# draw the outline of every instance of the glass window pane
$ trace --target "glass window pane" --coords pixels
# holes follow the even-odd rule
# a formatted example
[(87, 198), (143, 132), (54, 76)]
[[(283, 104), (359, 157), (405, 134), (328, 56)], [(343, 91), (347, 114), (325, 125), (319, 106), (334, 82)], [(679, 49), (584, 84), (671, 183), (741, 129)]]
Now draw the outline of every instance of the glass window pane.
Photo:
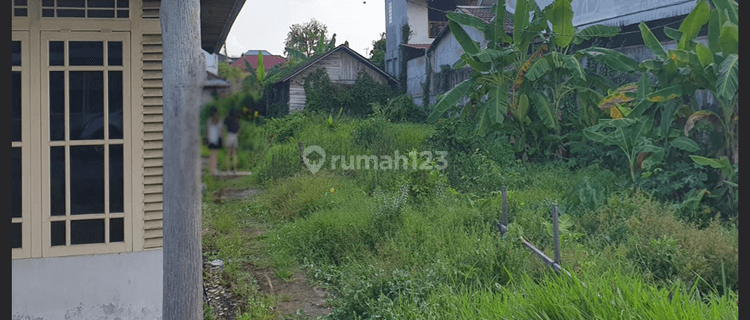
[(49, 41), (49, 62), (50, 66), (64, 66), (64, 41)]
[[(99, 41), (69, 41), (69, 65), (80, 65), (84, 66), (91, 65), (96, 65), (100, 66), (103, 65), (103, 42)], [(60, 15), (58, 10), (58, 15)]]
[(109, 194), (110, 192), (109, 199), (110, 213), (117, 213), (124, 212), (124, 188), (123, 179), (124, 175), (123, 156), (123, 145), (109, 145)]
[(118, 0), (117, 3), (117, 7), (120, 8), (128, 8), (129, 6), (129, 1), (127, 0)]
[(114, 10), (89, 10), (88, 13), (88, 17), (91, 18), (114, 18), (115, 14)]
[(22, 87), (21, 80), (21, 72), (14, 71), (12, 74), (12, 141), (21, 141), (22, 136), (21, 131), (22, 126), (22, 122), (21, 113), (22, 115), (21, 98)]
[(54, 9), (43, 9), (42, 12), (42, 17), (54, 17)]
[(59, 147), (50, 147), (50, 198), (51, 206), (50, 211), (52, 216), (64, 216), (66, 213), (66, 204), (65, 189), (66, 185), (65, 166), (66, 168), (65, 159), (65, 147), (61, 146)]
[(120, 18), (128, 18), (129, 16), (129, 11), (125, 10), (118, 10), (117, 13), (117, 17)]
[(65, 140), (65, 119), (64, 115), (65, 111), (65, 76), (63, 71), (50, 71), (49, 83), (50, 82), (49, 88), (50, 124), (49, 122), (50, 138), (53, 141)]
[(12, 196), (12, 217), (22, 217), (22, 152), (21, 148), (17, 147), (12, 149), (12, 188), (11, 192)]
[(14, 0), (14, 4), (17, 6), (27, 6), (27, 0)]
[(27, 15), (27, 9), (25, 8), (18, 8), (14, 9), (14, 16), (19, 17), (26, 17)]
[(115, 0), (88, 0), (88, 7), (91, 8), (114, 8), (115, 6)]
[(54, 7), (54, 0), (42, 0), (42, 6), (45, 7)]
[(51, 242), (51, 246), (64, 246), (66, 243), (66, 221), (52, 221), (51, 224), (51, 233), (50, 237)]
[(13, 41), (12, 44), (12, 65), (15, 66), (20, 66), (21, 64), (21, 42), (19, 41)]
[(114, 218), (110, 220), (109, 224), (110, 232), (109, 236), (110, 238), (110, 242), (124, 242), (124, 218)]
[(122, 66), (122, 42), (118, 41), (108, 41), (108, 65), (113, 66)]
[(70, 146), (70, 191), (71, 215), (104, 213), (104, 146)]
[(122, 71), (109, 71), (108, 90), (109, 96), (108, 100), (109, 104), (108, 107), (109, 117), (109, 139), (123, 139), (123, 86)]
[(57, 7), (67, 7), (84, 8), (85, 6), (85, 0), (57, 0)]
[(95, 219), (91, 220), (77, 220), (71, 221), (71, 244), (81, 244), (100, 243), (104, 243), (105, 235), (105, 224), (104, 219)]
[(80, 10), (62, 9), (58, 9), (57, 12), (57, 16), (60, 17), (85, 17), (85, 10)]
[(13, 223), (12, 226), (12, 248), (21, 248), (22, 246), (22, 227), (21, 229), (22, 224), (20, 223)]
[(104, 117), (103, 71), (70, 71), (69, 76), (69, 140), (88, 140), (103, 139), (104, 135), (103, 124)]

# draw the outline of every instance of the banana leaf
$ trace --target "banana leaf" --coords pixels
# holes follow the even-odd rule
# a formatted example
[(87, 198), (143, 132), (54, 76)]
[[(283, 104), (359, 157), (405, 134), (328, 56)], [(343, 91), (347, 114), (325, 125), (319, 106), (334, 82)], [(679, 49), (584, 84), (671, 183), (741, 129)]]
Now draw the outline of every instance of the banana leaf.
[(448, 24), (451, 32), (464, 51), (465, 52), (471, 55), (477, 54), (480, 50), (478, 43), (473, 40), (466, 32), (461, 25), (452, 20), (448, 20)]
[(509, 88), (507, 82), (503, 82), (502, 84), (491, 87), (488, 93), (487, 108), (492, 123), (502, 124), (506, 115), (508, 111), (508, 102)]
[(582, 54), (592, 59), (600, 61), (604, 63), (615, 70), (628, 73), (636, 71), (638, 66), (638, 62), (622, 53), (611, 49), (595, 47), (583, 49), (578, 51), (578, 53)]
[(714, 63), (713, 54), (709, 48), (705, 45), (701, 43), (697, 43), (695, 47), (695, 52), (697, 56), (702, 67), (703, 68), (704, 68), (712, 63)]
[(572, 21), (573, 19), (573, 9), (570, 1), (566, 0), (558, 0), (549, 5), (545, 10), (546, 17), (552, 25), (552, 28), (556, 45), (562, 48), (567, 47), (573, 40), (575, 32)]
[(730, 54), (721, 64), (717, 82), (716, 85), (716, 92), (717, 96), (727, 99), (732, 99), (738, 92), (738, 54)]
[(645, 99), (652, 102), (662, 102), (674, 99), (680, 97), (683, 93), (682, 87), (679, 85), (674, 85), (649, 94)]
[(708, 22), (710, 13), (710, 5), (704, 0), (699, 0), (694, 8), (683, 21), (678, 29), (682, 32), (682, 37), (679, 42), (677, 49), (684, 50), (690, 50), (692, 42), (698, 34), (703, 25), (704, 25)]
[(697, 122), (703, 120), (708, 120), (712, 122), (715, 127), (718, 127), (720, 119), (718, 115), (711, 111), (707, 110), (699, 110), (694, 113), (690, 116), (686, 122), (684, 129), (684, 133), (686, 137), (689, 135), (689, 131), (691, 131), (694, 127)]
[(722, 27), (720, 36), (718, 40), (720, 45), (721, 49), (725, 56), (732, 54), (738, 54), (738, 25), (734, 24), (730, 22), (726, 22)]
[(455, 22), (461, 25), (466, 26), (473, 27), (481, 31), (486, 31), (491, 29), (491, 25), (483, 20), (471, 15), (466, 14), (457, 12), (447, 12), (446, 17), (450, 20)]
[(646, 22), (641, 22), (639, 25), (640, 32), (645, 45), (658, 57), (663, 59), (667, 59), (667, 52), (645, 23)]
[(678, 137), (670, 141), (670, 145), (678, 149), (690, 152), (696, 152), (700, 150), (700, 146), (693, 140), (687, 137)]
[(595, 38), (604, 38), (613, 37), (617, 35), (621, 31), (620, 27), (600, 25), (593, 25), (576, 32), (573, 40), (573, 44), (578, 45), (585, 41)]
[(682, 32), (676, 29), (665, 26), (663, 30), (665, 34), (666, 35), (671, 39), (677, 42), (682, 38)]
[(708, 46), (712, 53), (720, 52), (721, 48), (719, 42), (719, 37), (721, 33), (721, 27), (723, 26), (722, 15), (718, 10), (712, 10), (709, 17), (708, 36)]
[(558, 121), (557, 113), (553, 106), (549, 102), (547, 98), (543, 95), (535, 92), (532, 96), (534, 102), (533, 106), (537, 114), (547, 128), (554, 130), (558, 133), (560, 129)]
[(466, 95), (471, 86), (475, 83), (476, 79), (473, 77), (463, 81), (447, 92), (445, 93), (435, 106), (433, 112), (429, 116), (427, 120), (428, 122), (433, 123), (439, 119), (449, 108), (457, 104), (460, 99)]
[(731, 22), (738, 25), (738, 6), (736, 1), (732, 0), (712, 0), (713, 3), (716, 9), (721, 13)]

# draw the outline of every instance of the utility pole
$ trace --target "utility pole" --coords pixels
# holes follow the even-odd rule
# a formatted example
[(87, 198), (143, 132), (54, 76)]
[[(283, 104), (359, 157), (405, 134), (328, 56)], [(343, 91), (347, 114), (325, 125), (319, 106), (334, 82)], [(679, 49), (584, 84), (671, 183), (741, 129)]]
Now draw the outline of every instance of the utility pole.
[(163, 160), (163, 285), (162, 320), (198, 320), (203, 318), (202, 270), (201, 216), (199, 149), (199, 114), (202, 88), (206, 76), (204, 56), (201, 51), (200, 14), (200, 0), (161, 0), (160, 19), (163, 47), (163, 113), (164, 117)]

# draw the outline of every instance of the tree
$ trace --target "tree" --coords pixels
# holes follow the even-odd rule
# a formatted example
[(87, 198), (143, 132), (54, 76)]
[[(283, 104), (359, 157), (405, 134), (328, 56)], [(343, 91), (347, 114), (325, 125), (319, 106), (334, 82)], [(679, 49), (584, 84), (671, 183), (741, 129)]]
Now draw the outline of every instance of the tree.
[[(291, 26), (285, 41), (285, 48), (290, 48), (299, 51), (307, 57), (311, 56), (315, 53), (315, 49), (321, 42), (326, 44), (331, 40), (324, 36), (327, 31), (327, 26), (313, 18), (309, 22), (301, 24), (295, 24)], [(285, 49), (285, 53), (288, 54), (289, 50)]]
[(373, 49), (371, 52), (371, 56), (369, 59), (370, 61), (381, 69), (384, 69), (384, 61), (386, 46), (386, 36), (385, 32), (380, 34), (380, 39), (373, 41)]
[(164, 144), (163, 153), (163, 280), (162, 320), (197, 320), (203, 318), (201, 219), (201, 196), (200, 185), (201, 171), (198, 160), (200, 156), (199, 148), (200, 144), (199, 115), (202, 87), (205, 77), (205, 60), (200, 48), (200, 16), (194, 13), (200, 12), (200, 0), (166, 0), (161, 2), (160, 12), (164, 54), (163, 65)]

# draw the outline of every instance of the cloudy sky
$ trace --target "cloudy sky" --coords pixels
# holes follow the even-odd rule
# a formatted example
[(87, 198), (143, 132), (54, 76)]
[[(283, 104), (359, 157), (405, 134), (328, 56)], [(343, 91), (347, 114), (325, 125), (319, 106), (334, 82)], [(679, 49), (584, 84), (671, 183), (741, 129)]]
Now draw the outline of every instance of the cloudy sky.
[(348, 40), (350, 48), (367, 57), (372, 49), (372, 42), (379, 39), (380, 33), (385, 32), (385, 9), (384, 0), (276, 0), (268, 1), (246, 0), (226, 39), (226, 49), (229, 56), (235, 57), (248, 50), (266, 50), (275, 55), (283, 55), (284, 41), (290, 28), (294, 24), (303, 24), (314, 18), (327, 26), (329, 38), (335, 32), (337, 46)]

